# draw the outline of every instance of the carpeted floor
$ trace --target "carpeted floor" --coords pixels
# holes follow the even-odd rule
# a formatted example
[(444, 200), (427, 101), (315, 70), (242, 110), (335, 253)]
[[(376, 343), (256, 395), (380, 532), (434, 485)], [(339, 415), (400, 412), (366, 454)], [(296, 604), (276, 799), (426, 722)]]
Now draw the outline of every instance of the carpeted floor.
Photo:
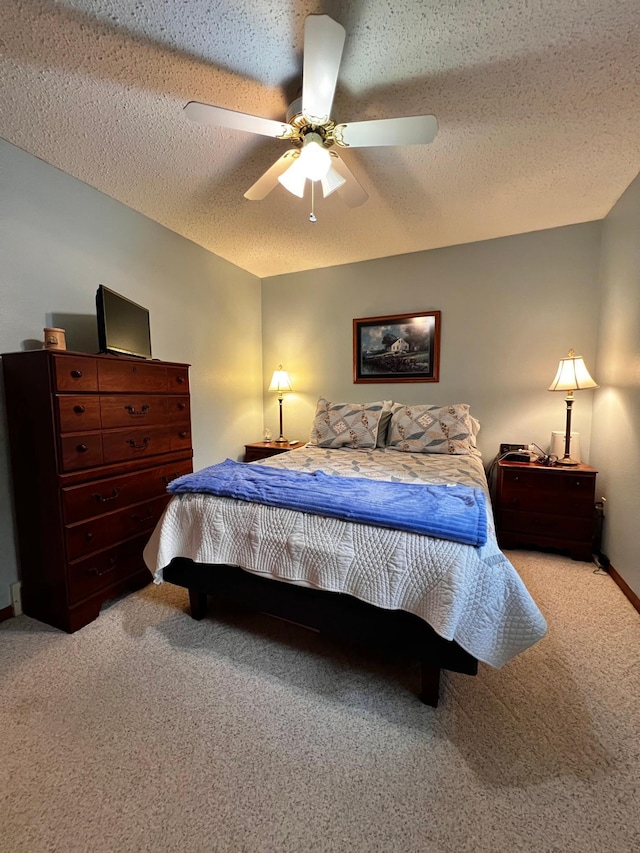
[(186, 592), (170, 586), (150, 587), (105, 607), (97, 621), (71, 636), (22, 616), (0, 625), (0, 850), (7, 853), (148, 851), (190, 853), (194, 851), (401, 853), (503, 851), (622, 852), (640, 850), (640, 617), (608, 576), (594, 573), (594, 566), (545, 553), (507, 552), (547, 618), (550, 632), (541, 642), (499, 671), (482, 665), (478, 677), (444, 673), (439, 709), (430, 709), (417, 701), (418, 668), (337, 644), (292, 625), (218, 604), (202, 624), (189, 618)]

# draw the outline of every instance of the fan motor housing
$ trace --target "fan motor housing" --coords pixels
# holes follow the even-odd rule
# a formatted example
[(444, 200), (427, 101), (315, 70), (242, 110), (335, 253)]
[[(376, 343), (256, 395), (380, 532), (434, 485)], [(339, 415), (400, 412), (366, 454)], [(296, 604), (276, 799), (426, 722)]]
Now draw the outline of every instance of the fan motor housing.
[(296, 130), (296, 135), (288, 137), (302, 144), (304, 138), (307, 133), (312, 132), (316, 133), (321, 137), (324, 147), (329, 148), (334, 144), (335, 140), (333, 134), (335, 122), (329, 118), (324, 124), (311, 124), (302, 113), (302, 98), (300, 97), (293, 101), (288, 108), (286, 116), (286, 121)]

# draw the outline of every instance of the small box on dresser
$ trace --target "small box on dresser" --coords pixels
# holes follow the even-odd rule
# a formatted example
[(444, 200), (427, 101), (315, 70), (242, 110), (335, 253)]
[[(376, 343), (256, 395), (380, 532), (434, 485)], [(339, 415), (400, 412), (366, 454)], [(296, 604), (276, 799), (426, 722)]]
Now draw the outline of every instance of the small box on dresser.
[(532, 546), (555, 549), (568, 553), (573, 559), (591, 561), (595, 528), (595, 487), (597, 471), (588, 465), (546, 467), (533, 463), (499, 461), (493, 499), (499, 545), (505, 549)]
[(141, 553), (169, 498), (165, 486), (176, 477), (192, 471), (192, 457), (188, 365), (116, 356), (42, 350), (2, 355), (24, 613), (67, 632), (74, 632), (98, 616), (103, 603), (152, 580)]

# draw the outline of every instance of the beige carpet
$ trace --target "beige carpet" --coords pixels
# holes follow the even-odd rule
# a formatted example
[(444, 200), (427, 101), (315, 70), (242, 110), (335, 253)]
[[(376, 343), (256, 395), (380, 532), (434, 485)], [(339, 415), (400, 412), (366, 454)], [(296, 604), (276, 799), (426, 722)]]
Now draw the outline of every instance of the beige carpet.
[(23, 616), (0, 625), (0, 850), (9, 853), (133, 851), (248, 851), (349, 851), (366, 852), (559, 851), (638, 851), (640, 847), (640, 617), (608, 576), (594, 573), (593, 566), (552, 555), (508, 552), (549, 622), (549, 636), (498, 672), (483, 665), (477, 678), (445, 673), (439, 709), (424, 707), (416, 698), (418, 668), (340, 646), (287, 623), (220, 606), (201, 624), (189, 618), (186, 593), (170, 586), (148, 588), (105, 607), (99, 619), (71, 637)]

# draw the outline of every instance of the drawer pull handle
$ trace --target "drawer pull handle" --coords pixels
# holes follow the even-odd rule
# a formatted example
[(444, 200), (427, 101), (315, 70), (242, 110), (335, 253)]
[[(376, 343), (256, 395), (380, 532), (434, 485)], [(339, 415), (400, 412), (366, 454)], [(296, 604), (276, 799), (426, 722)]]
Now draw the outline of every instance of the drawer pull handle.
[(78, 452), (83, 453), (87, 452), (89, 448), (86, 444), (79, 444), (76, 448)]
[(141, 443), (136, 443), (135, 439), (130, 439), (126, 442), (131, 448), (136, 449), (146, 449), (151, 441), (151, 437), (145, 437)]
[(81, 378), (83, 375), (82, 371), (78, 369), (73, 369), (70, 374), (72, 378), (77, 379)]
[(85, 406), (81, 405), (75, 405), (73, 411), (78, 414), (82, 414), (86, 412)]
[(188, 433), (186, 431), (182, 431), (179, 433), (179, 437), (182, 439), (183, 439), (187, 438)]
[(144, 523), (153, 520), (153, 514), (149, 513), (143, 516), (135, 514), (132, 517), (133, 520), (139, 523)]
[(178, 409), (183, 410), (186, 408), (186, 404), (183, 402), (179, 402), (178, 405)]
[(178, 376), (177, 378), (177, 382), (180, 384), (184, 383), (185, 379), (185, 377), (183, 376)]
[(88, 531), (85, 535), (86, 540), (89, 542), (94, 538), (94, 536), (93, 532)]
[(87, 570), (90, 575), (98, 576), (98, 577), (109, 573), (113, 571), (116, 567), (117, 557), (110, 557), (110, 564), (107, 568), (101, 569), (97, 567), (93, 567)]
[(170, 475), (162, 475), (161, 480), (166, 484), (170, 483), (173, 480), (180, 476), (180, 474), (178, 473), (173, 473)]
[(124, 409), (134, 416), (141, 416), (146, 415), (150, 407), (148, 404), (144, 404), (139, 410), (136, 410), (134, 406), (130, 405), (125, 405)]
[(118, 488), (114, 488), (112, 494), (109, 496), (104, 496), (98, 493), (94, 493), (92, 496), (96, 501), (101, 502), (106, 502), (114, 500), (119, 497), (119, 492)]

